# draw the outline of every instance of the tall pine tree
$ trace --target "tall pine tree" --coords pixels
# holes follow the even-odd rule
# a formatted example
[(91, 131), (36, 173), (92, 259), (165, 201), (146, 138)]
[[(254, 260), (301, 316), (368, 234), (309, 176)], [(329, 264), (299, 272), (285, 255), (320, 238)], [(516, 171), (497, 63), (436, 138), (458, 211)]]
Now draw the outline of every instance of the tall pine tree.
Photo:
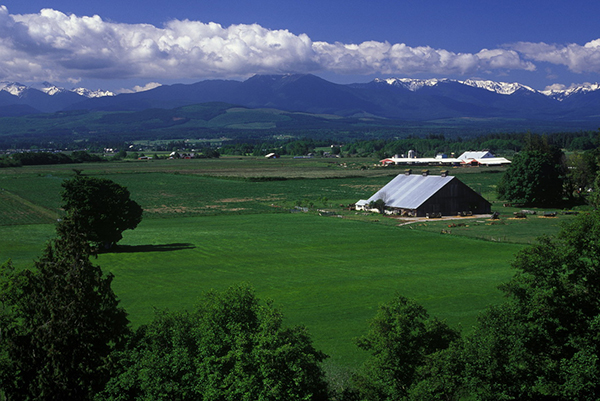
[(57, 238), (50, 242), (33, 269), (27, 269), (16, 272), (8, 262), (1, 268), (0, 299), (2, 308), (0, 319), (4, 323), (1, 335), (2, 356), (0, 360), (0, 379), (4, 395), (11, 400), (91, 400), (94, 394), (103, 388), (109, 377), (111, 366), (111, 352), (123, 344), (129, 334), (127, 315), (111, 288), (112, 275), (104, 275), (99, 267), (92, 264), (89, 259), (90, 251), (87, 239), (80, 235), (69, 222), (62, 222), (57, 229)]

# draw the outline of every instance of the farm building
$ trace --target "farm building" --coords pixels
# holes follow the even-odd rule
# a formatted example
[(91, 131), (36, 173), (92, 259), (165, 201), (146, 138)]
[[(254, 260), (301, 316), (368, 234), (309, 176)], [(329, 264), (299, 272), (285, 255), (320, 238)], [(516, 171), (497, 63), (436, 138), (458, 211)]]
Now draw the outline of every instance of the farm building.
[(392, 164), (399, 165), (434, 165), (457, 166), (497, 166), (509, 164), (512, 162), (504, 157), (495, 157), (490, 151), (473, 151), (465, 152), (457, 158), (452, 157), (448, 157), (444, 154), (439, 154), (434, 158), (416, 158), (414, 151), (409, 151), (409, 157), (399, 157), (395, 156), (390, 158), (386, 158), (379, 161), (383, 166)]
[(456, 159), (461, 160), (483, 159), (486, 158), (493, 158), (495, 157), (491, 152), (487, 151), (465, 151)]
[(362, 200), (356, 203), (356, 210), (373, 210), (373, 204), (379, 200), (383, 201), (386, 213), (390, 213), (416, 217), (437, 216), (449, 216), (467, 213), (471, 214), (483, 214), (491, 212), (491, 204), (481, 196), (457, 178), (452, 176), (448, 176), (446, 171), (439, 176), (429, 175), (426, 169), (422, 174), (412, 174), (408, 169), (407, 172), (397, 176), (367, 200)]

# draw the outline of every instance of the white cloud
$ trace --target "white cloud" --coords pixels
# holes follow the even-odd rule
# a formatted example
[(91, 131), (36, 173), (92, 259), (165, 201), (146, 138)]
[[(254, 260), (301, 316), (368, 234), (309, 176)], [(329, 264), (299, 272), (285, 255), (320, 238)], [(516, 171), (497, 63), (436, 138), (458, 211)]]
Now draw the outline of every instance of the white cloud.
[(565, 90), (568, 88), (563, 84), (556, 83), (545, 87), (544, 91), (549, 92), (560, 92)]
[(539, 61), (548, 62), (554, 64), (567, 66), (573, 72), (579, 73), (588, 72), (600, 72), (600, 38), (587, 43), (583, 46), (576, 44), (561, 45), (541, 43), (523, 42), (519, 42), (508, 47), (520, 53), (524, 58)]
[(116, 91), (116, 93), (134, 93), (146, 91), (162, 86), (162, 84), (155, 82), (150, 82), (143, 86), (141, 86), (137, 85), (130, 89), (128, 89), (124, 88)]
[(377, 74), (396, 75), (426, 73), (441, 75), (472, 75), (481, 72), (504, 73), (508, 70), (536, 70), (534, 60), (566, 65), (574, 72), (600, 72), (600, 38), (582, 46), (574, 44), (563, 46), (524, 42), (497, 49), (483, 49), (476, 53), (459, 53), (427, 46), (411, 47), (405, 44), (371, 41), (355, 44), (314, 42), (305, 34), (297, 35), (285, 30), (270, 30), (255, 24), (224, 27), (218, 24), (186, 20), (172, 20), (160, 28), (147, 24), (124, 24), (105, 21), (99, 16), (81, 17), (43, 8), (38, 14), (11, 15), (5, 6), (0, 6), (0, 80), (43, 81), (67, 81), (76, 82), (83, 79), (122, 79), (133, 78), (153, 80), (194, 79), (240, 77), (261, 73), (301, 73), (329, 71), (341, 74)]

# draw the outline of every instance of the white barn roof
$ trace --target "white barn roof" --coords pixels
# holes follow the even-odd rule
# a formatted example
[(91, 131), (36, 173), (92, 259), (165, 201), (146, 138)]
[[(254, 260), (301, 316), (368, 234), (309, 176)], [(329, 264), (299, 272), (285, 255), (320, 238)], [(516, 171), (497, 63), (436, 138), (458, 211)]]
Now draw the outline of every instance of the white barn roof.
[(493, 158), (494, 156), (491, 152), (487, 151), (467, 151), (460, 155), (457, 159), (462, 160), (478, 159), (489, 158)]
[(501, 157), (495, 157), (491, 158), (486, 158), (476, 159), (476, 160), (479, 164), (486, 165), (490, 166), (507, 164), (511, 164), (511, 161), (505, 158)]
[(409, 175), (401, 174), (396, 177), (367, 200), (367, 204), (378, 199), (382, 199), (388, 207), (408, 209), (416, 209), (420, 206), (454, 178), (453, 176), (439, 176)]

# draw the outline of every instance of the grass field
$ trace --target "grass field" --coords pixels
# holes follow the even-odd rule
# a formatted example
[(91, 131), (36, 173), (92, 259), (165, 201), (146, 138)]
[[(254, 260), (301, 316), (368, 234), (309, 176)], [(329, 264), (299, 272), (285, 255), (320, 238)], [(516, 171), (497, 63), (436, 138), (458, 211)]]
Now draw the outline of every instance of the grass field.
[(500, 294), (495, 287), (510, 277), (509, 261), (520, 246), (509, 244), (498, 244), (458, 237), (440, 239), (440, 234), (411, 231), (395, 227), (299, 213), (295, 214), (263, 214), (146, 220), (139, 228), (125, 235), (123, 252), (99, 255), (98, 262), (104, 269), (115, 273), (114, 287), (135, 324), (151, 320), (153, 307), (177, 309), (191, 307), (201, 292), (212, 288), (223, 289), (234, 283), (246, 282), (255, 287), (260, 297), (273, 299), (284, 313), (290, 323), (307, 325), (320, 348), (332, 356), (333, 360), (345, 366), (356, 366), (362, 357), (351, 340), (367, 331), (367, 320), (373, 316), (379, 303), (389, 300), (397, 292), (414, 299), (426, 306), (431, 313), (445, 319), (454, 326), (462, 325), (467, 331), (480, 310), (490, 303), (499, 301)]
[[(374, 168), (374, 161), (362, 159), (307, 159), (222, 158), (218, 160), (190, 160), (108, 163), (77, 165), (86, 175), (109, 178), (128, 187), (132, 195), (145, 209), (145, 218), (136, 230), (126, 231), (119, 251), (100, 255), (93, 261), (115, 275), (114, 287), (135, 326), (152, 319), (153, 308), (190, 309), (202, 291), (220, 289), (242, 282), (251, 283), (261, 298), (270, 298), (282, 311), (290, 324), (308, 325), (317, 346), (331, 356), (331, 364), (345, 368), (356, 367), (365, 357), (354, 345), (352, 339), (366, 332), (368, 319), (374, 316), (378, 304), (389, 300), (397, 293), (413, 298), (427, 308), (431, 314), (445, 319), (453, 326), (469, 330), (478, 312), (488, 305), (500, 301), (501, 294), (495, 287), (511, 276), (510, 262), (516, 252), (539, 235), (555, 233), (561, 221), (566, 221), (570, 216), (545, 219), (534, 216), (518, 221), (510, 219), (513, 209), (503, 209), (501, 221), (492, 225), (487, 220), (431, 221), (399, 226), (400, 221), (378, 215), (365, 215), (339, 206), (367, 198), (403, 169)], [(40, 253), (45, 242), (53, 236), (53, 222), (60, 213), (60, 183), (73, 175), (73, 165), (0, 169), (0, 262), (10, 258), (18, 268), (29, 266)], [(500, 207), (495, 195), (495, 187), (502, 170), (468, 169), (451, 172)], [(309, 213), (289, 213), (295, 205), (311, 206)], [(320, 217), (316, 211), (321, 208), (333, 211), (333, 217)]]

